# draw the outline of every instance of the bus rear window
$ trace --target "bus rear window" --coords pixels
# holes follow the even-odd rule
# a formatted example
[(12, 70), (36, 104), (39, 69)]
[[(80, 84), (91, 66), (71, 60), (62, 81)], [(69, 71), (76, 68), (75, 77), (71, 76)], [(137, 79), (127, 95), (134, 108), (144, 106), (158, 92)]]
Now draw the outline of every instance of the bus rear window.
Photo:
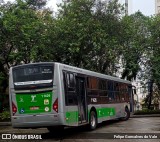
[(30, 66), (15, 68), (13, 70), (13, 78), (14, 86), (23, 86), (36, 84), (34, 85), (42, 84), (48, 84), (52, 82), (53, 80), (53, 66), (49, 65), (51, 66), (43, 65), (30, 65)]

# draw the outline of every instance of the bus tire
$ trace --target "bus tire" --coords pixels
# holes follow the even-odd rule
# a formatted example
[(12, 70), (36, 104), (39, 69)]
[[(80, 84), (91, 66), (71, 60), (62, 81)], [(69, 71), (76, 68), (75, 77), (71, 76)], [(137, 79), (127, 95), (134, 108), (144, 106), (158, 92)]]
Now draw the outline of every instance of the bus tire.
[(126, 121), (130, 118), (130, 112), (128, 108), (126, 106), (125, 111), (125, 115), (122, 119), (121, 117), (121, 120)]
[(49, 126), (51, 127), (47, 127), (48, 131), (51, 133), (58, 134), (62, 133), (63, 129), (64, 131), (64, 126)]
[(89, 122), (89, 129), (92, 130), (96, 129), (97, 125), (97, 116), (95, 112), (95, 111), (92, 110), (90, 113)]

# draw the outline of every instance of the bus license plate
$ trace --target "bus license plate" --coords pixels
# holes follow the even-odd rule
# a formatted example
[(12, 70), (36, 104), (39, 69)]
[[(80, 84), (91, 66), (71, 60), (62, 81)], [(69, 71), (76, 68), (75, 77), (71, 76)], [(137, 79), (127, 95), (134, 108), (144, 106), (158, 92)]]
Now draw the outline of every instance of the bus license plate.
[(39, 107), (35, 106), (34, 107), (30, 107), (30, 110), (39, 110)]

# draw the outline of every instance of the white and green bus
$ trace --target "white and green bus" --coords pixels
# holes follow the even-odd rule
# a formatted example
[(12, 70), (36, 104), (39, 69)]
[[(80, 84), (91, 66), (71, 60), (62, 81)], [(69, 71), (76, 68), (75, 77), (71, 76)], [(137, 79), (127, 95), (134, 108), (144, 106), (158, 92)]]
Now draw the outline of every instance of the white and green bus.
[(15, 128), (33, 128), (46, 127), (50, 131), (57, 131), (57, 128), (62, 128), (65, 126), (79, 126), (88, 124), (88, 125), (92, 130), (96, 128), (97, 124), (107, 120), (116, 119), (121, 119), (126, 120), (130, 118), (130, 114), (133, 110), (133, 98), (132, 87), (131, 82), (114, 77), (79, 68), (59, 63), (53, 62), (44, 62), (40, 63), (34, 63), (22, 65), (17, 66), (10, 68), (9, 79), (9, 94), (12, 126)]

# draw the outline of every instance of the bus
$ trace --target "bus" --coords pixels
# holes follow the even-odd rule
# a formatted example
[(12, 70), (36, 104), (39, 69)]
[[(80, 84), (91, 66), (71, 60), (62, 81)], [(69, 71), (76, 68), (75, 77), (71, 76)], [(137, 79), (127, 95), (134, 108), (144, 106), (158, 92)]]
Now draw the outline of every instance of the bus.
[(133, 113), (133, 96), (132, 85), (130, 81), (124, 80), (114, 77), (83, 69), (60, 63), (54, 62), (41, 62), (39, 63), (33, 63), (15, 66), (10, 68), (9, 77), (9, 98), (11, 114), (11, 120), (13, 128), (35, 128), (46, 127), (49, 131), (53, 132), (62, 129), (67, 126), (75, 126), (88, 125), (91, 130), (93, 130), (97, 127), (98, 123), (100, 123), (107, 120), (116, 119), (128, 120), (132, 111)]

